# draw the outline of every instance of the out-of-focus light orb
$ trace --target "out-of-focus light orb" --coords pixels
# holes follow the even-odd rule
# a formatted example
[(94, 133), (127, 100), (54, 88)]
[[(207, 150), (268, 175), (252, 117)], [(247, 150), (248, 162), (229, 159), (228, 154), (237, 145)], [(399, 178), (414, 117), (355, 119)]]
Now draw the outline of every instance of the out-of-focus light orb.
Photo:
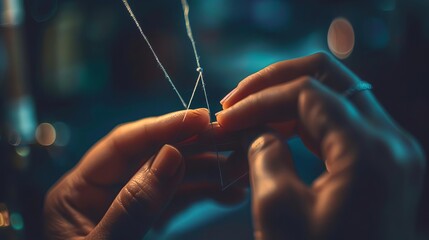
[(37, 127), (36, 132), (36, 139), (39, 144), (43, 146), (48, 146), (52, 145), (55, 141), (56, 137), (56, 131), (52, 124), (46, 123), (42, 123)]
[(14, 230), (22, 230), (24, 227), (24, 222), (21, 214), (15, 212), (10, 215), (10, 224)]
[(5, 26), (14, 26), (19, 25), (23, 22), (24, 18), (24, 16), (23, 1), (19, 0), (10, 0), (8, 1), (2, 1), (0, 4), (0, 12), (1, 10), (0, 19), (0, 25)]
[(327, 42), (328, 40), (328, 46), (330, 50), (337, 58), (341, 59), (345, 59), (350, 56), (354, 48), (355, 44), (355, 36), (352, 24), (346, 19), (341, 17), (333, 20), (328, 31)]
[(57, 122), (53, 124), (53, 125), (56, 131), (56, 139), (54, 144), (61, 147), (66, 146), (69, 142), (71, 137), (71, 133), (70, 129), (68, 125), (62, 122)]
[(20, 145), (22, 140), (21, 135), (17, 132), (15, 131), (11, 131), (9, 134), (8, 139), (8, 143), (13, 146), (18, 146)]
[(0, 228), (4, 228), (10, 226), (10, 223), (9, 212), (5, 204), (0, 203)]
[(31, 150), (30, 149), (28, 146), (20, 146), (15, 149), (15, 150), (18, 155), (22, 157), (28, 157), (30, 153)]

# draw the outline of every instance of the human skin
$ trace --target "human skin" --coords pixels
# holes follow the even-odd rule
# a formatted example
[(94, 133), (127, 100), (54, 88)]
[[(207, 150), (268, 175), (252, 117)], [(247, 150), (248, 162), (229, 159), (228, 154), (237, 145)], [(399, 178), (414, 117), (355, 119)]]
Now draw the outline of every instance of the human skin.
[(158, 117), (149, 118), (121, 125), (116, 128), (109, 134), (92, 147), (77, 165), (64, 176), (52, 187), (47, 195), (44, 206), (45, 226), (46, 239), (141, 239), (152, 227), (161, 226), (173, 215), (194, 202), (206, 198), (211, 198), (222, 203), (233, 203), (242, 200), (244, 195), (242, 189), (232, 188), (227, 191), (220, 191), (217, 172), (217, 158), (209, 154), (191, 155), (183, 155), (177, 148), (173, 146), (190, 138), (209, 127), (209, 117), (207, 109), (189, 110), (184, 120), (185, 111), (177, 112)]
[[(302, 58), (276, 63), (246, 78), (221, 102), (224, 110), (217, 114), (217, 120), (225, 131), (240, 131), (244, 129), (269, 126), (277, 133), (262, 133), (252, 140), (248, 150), (248, 156), (252, 194), (252, 208), (255, 239), (414, 239), (416, 235), (416, 218), (424, 178), (425, 158), (422, 150), (416, 140), (393, 121), (369, 91), (358, 92), (347, 98), (340, 93), (359, 82), (359, 78), (332, 57), (324, 53), (319, 53)], [(284, 145), (285, 139), (297, 133), (307, 146), (324, 161), (327, 170), (309, 186), (305, 185), (296, 174), (288, 147)]]
[[(237, 149), (237, 143), (226, 139), (232, 136), (233, 141), (242, 138), (247, 145), (252, 193), (252, 208), (256, 239), (413, 239), (415, 232), (415, 219), (424, 173), (425, 159), (419, 144), (393, 121), (369, 92), (359, 92), (348, 98), (343, 97), (340, 93), (358, 82), (359, 78), (325, 53), (275, 64), (245, 79), (222, 103), (225, 110), (216, 116), (220, 125), (210, 126), (207, 110), (191, 110), (183, 122), (184, 111), (119, 126), (92, 148), (74, 169), (67, 174), (50, 190), (45, 203), (46, 236), (51, 239), (139, 239), (155, 224), (166, 219), (198, 199), (210, 197), (222, 202), (234, 202), (242, 198), (242, 191), (233, 187), (220, 193), (217, 175), (217, 161), (226, 162), (215, 155), (206, 153), (205, 147), (212, 144), (212, 133), (227, 136), (216, 143)], [(324, 161), (327, 169), (311, 186), (304, 185), (296, 175), (288, 148), (283, 144), (285, 139), (298, 133), (306, 145)], [(274, 130), (249, 139), (249, 129), (267, 127)], [(176, 171), (171, 170), (174, 165), (178, 166)]]

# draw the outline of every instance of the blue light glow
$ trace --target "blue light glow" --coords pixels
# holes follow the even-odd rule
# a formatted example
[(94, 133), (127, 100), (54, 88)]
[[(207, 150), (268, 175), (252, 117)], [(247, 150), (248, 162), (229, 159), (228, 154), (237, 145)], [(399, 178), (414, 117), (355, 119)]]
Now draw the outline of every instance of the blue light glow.
[(15, 212), (10, 215), (10, 222), (13, 229), (19, 231), (23, 229), (24, 227), (24, 222), (21, 214)]

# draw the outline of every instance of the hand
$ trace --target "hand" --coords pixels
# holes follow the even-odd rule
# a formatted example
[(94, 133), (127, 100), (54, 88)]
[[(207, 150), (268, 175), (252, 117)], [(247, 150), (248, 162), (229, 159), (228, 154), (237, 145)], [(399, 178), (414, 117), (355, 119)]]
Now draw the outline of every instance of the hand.
[[(219, 192), (218, 176), (201, 180), (201, 176), (217, 168), (217, 161), (213, 156), (206, 154), (195, 156), (183, 156), (177, 148), (171, 146), (190, 138), (209, 127), (209, 117), (207, 109), (189, 110), (183, 122), (185, 111), (178, 112), (154, 118), (150, 118), (119, 126), (108, 135), (97, 143), (83, 158), (78, 165), (62, 178), (49, 192), (46, 199), (44, 212), (47, 238), (55, 239), (140, 239), (151, 227), (161, 215), (162, 221), (194, 201), (204, 198), (211, 197), (221, 202), (235, 202), (243, 197), (242, 190), (232, 189), (228, 192)], [(172, 206), (164, 211), (170, 201), (176, 202)], [(181, 185), (184, 175), (186, 181)], [(185, 164), (188, 169), (185, 173)], [(189, 179), (199, 180), (193, 182)]]
[[(278, 130), (279, 134), (265, 133), (255, 139), (249, 148), (248, 154), (252, 192), (252, 207), (256, 239), (412, 239), (415, 229), (415, 222), (424, 173), (425, 158), (418, 143), (388, 116), (369, 91), (359, 92), (347, 98), (338, 93), (357, 83), (360, 79), (334, 59), (324, 53), (320, 53), (303, 58), (277, 63), (243, 80), (233, 92), (222, 102), (224, 110), (216, 115), (219, 123), (226, 130), (233, 131), (267, 124)], [(324, 161), (327, 171), (323, 174), (310, 186), (303, 184), (295, 172), (289, 151), (283, 139), (297, 133), (302, 137), (305, 144), (315, 152)]]

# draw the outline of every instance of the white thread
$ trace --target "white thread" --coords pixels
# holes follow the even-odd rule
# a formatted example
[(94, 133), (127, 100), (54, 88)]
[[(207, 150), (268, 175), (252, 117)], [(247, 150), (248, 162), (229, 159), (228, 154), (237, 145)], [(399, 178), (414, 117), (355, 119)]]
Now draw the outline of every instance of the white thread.
[[(188, 37), (190, 40), (193, 48), (194, 54), (196, 61), (197, 67), (196, 71), (200, 73), (197, 79), (190, 99), (187, 108), (187, 112), (190, 107), (192, 102), (198, 85), (201, 79), (202, 88), (204, 93), (206, 103), (209, 113), (211, 112), (206, 89), (203, 72), (203, 68), (201, 67), (200, 60), (196, 47), (196, 44), (192, 32), (191, 25), (189, 19), (189, 6), (187, 0), (181, 0), (184, 13), (185, 23)], [(217, 157), (218, 167), (220, 178), (222, 192), (227, 189), (239, 180), (248, 174), (247, 172), (236, 179), (227, 185), (225, 187), (222, 170), (220, 163), (219, 157), (219, 153), (217, 149), (217, 145), (213, 137), (213, 144), (216, 149), (215, 149)], [(212, 131), (214, 128), (211, 122)], [(185, 116), (183, 120), (187, 117), (185, 112)], [(211, 116), (210, 119), (211, 121)]]
[(141, 34), (148, 45), (159, 66), (175, 92), (179, 98), (184, 108), (187, 108), (187, 106), (181, 95), (178, 91), (175, 85), (164, 67), (160, 61), (152, 46), (149, 41), (147, 37), (144, 33), (131, 8), (127, 0), (123, 0), (123, 2), (128, 11), (138, 28)]
[(200, 62), (198, 53), (196, 49), (196, 44), (193, 36), (191, 27), (189, 19), (189, 6), (187, 2), (187, 0), (181, 0), (184, 13), (185, 23), (187, 31), (188, 36), (191, 42), (193, 49), (197, 65), (197, 72), (199, 68), (200, 69), (202, 70)]
[[(148, 45), (156, 61), (175, 92), (179, 98), (182, 104), (185, 108), (186, 112), (184, 116), (183, 121), (185, 120), (189, 109), (191, 105), (197, 88), (200, 81), (201, 81), (202, 86), (205, 98), (207, 108), (210, 114), (211, 112), (203, 74), (203, 68), (201, 67), (200, 60), (198, 54), (189, 19), (189, 6), (186, 0), (181, 0), (184, 13), (185, 22), (188, 36), (191, 42), (196, 61), (197, 66), (196, 70), (199, 74), (197, 79), (191, 96), (188, 104), (186, 104), (181, 95), (174, 84), (168, 73), (160, 61), (150, 42), (147, 37), (144, 33), (129, 4), (127, 0), (123, 0), (123, 2), (128, 11), (138, 28), (141, 34)], [(217, 157), (221, 186), (222, 191), (227, 189), (239, 180), (248, 174), (247, 172), (228, 184), (229, 185), (224, 186), (223, 176), (219, 158), (219, 154), (215, 140), (213, 139), (213, 143), (216, 149), (215, 149)], [(213, 130), (213, 125), (214, 124), (210, 123)], [(211, 115), (210, 117), (210, 121), (211, 123)]]
[[(193, 36), (191, 27), (189, 19), (189, 6), (187, 2), (187, 0), (181, 0), (184, 14), (185, 23), (187, 31), (188, 38), (190, 39), (194, 53), (194, 54), (196, 61), (197, 67), (196, 71), (200, 73), (198, 77), (195, 85), (188, 105), (187, 110), (188, 111), (190, 107), (198, 85), (201, 79), (201, 81), (203, 90), (205, 98), (207, 108), (210, 115), (210, 107), (206, 90), (205, 83), (203, 75), (203, 69), (201, 66), (199, 56), (196, 48), (196, 44)], [(215, 148), (217, 158), (219, 174), (220, 176), (221, 187), (222, 191), (226, 189), (229, 185), (225, 188), (224, 187), (223, 176), (219, 158), (219, 153)], [(213, 143), (215, 147), (216, 148), (216, 143), (213, 137)], [(212, 131), (214, 129), (212, 123), (211, 123)], [(211, 122), (211, 116), (210, 117), (210, 123)], [(185, 116), (186, 118), (186, 114), (185, 112)]]
[[(209, 112), (210, 115), (211, 112), (209, 102), (204, 79), (203, 74), (203, 69), (201, 66), (199, 56), (196, 48), (196, 44), (193, 35), (192, 30), (189, 19), (189, 5), (187, 1), (188, 0), (181, 0), (182, 5), (184, 14), (185, 23), (187, 31), (188, 38), (190, 39), (192, 46), (197, 66), (197, 67), (196, 71), (200, 73), (199, 77), (198, 77), (196, 85), (198, 85), (199, 79), (201, 80), (203, 90), (205, 98), (207, 108)], [(187, 109), (188, 111), (192, 102), (196, 89), (194, 86), (194, 90), (190, 99)]]
[(186, 118), (187, 114), (193, 99), (197, 88), (200, 81), (202, 77), (202, 72), (199, 73), (201, 74), (199, 74), (193, 89), (192, 94), (189, 101), (188, 105), (187, 105), (185, 114), (183, 119), (182, 122), (184, 122)]
[(228, 188), (237, 182), (242, 178), (246, 176), (248, 173), (247, 171), (246, 173), (245, 173), (233, 181), (228, 184), (229, 185), (223, 186), (222, 187), (222, 191), (226, 190)]

